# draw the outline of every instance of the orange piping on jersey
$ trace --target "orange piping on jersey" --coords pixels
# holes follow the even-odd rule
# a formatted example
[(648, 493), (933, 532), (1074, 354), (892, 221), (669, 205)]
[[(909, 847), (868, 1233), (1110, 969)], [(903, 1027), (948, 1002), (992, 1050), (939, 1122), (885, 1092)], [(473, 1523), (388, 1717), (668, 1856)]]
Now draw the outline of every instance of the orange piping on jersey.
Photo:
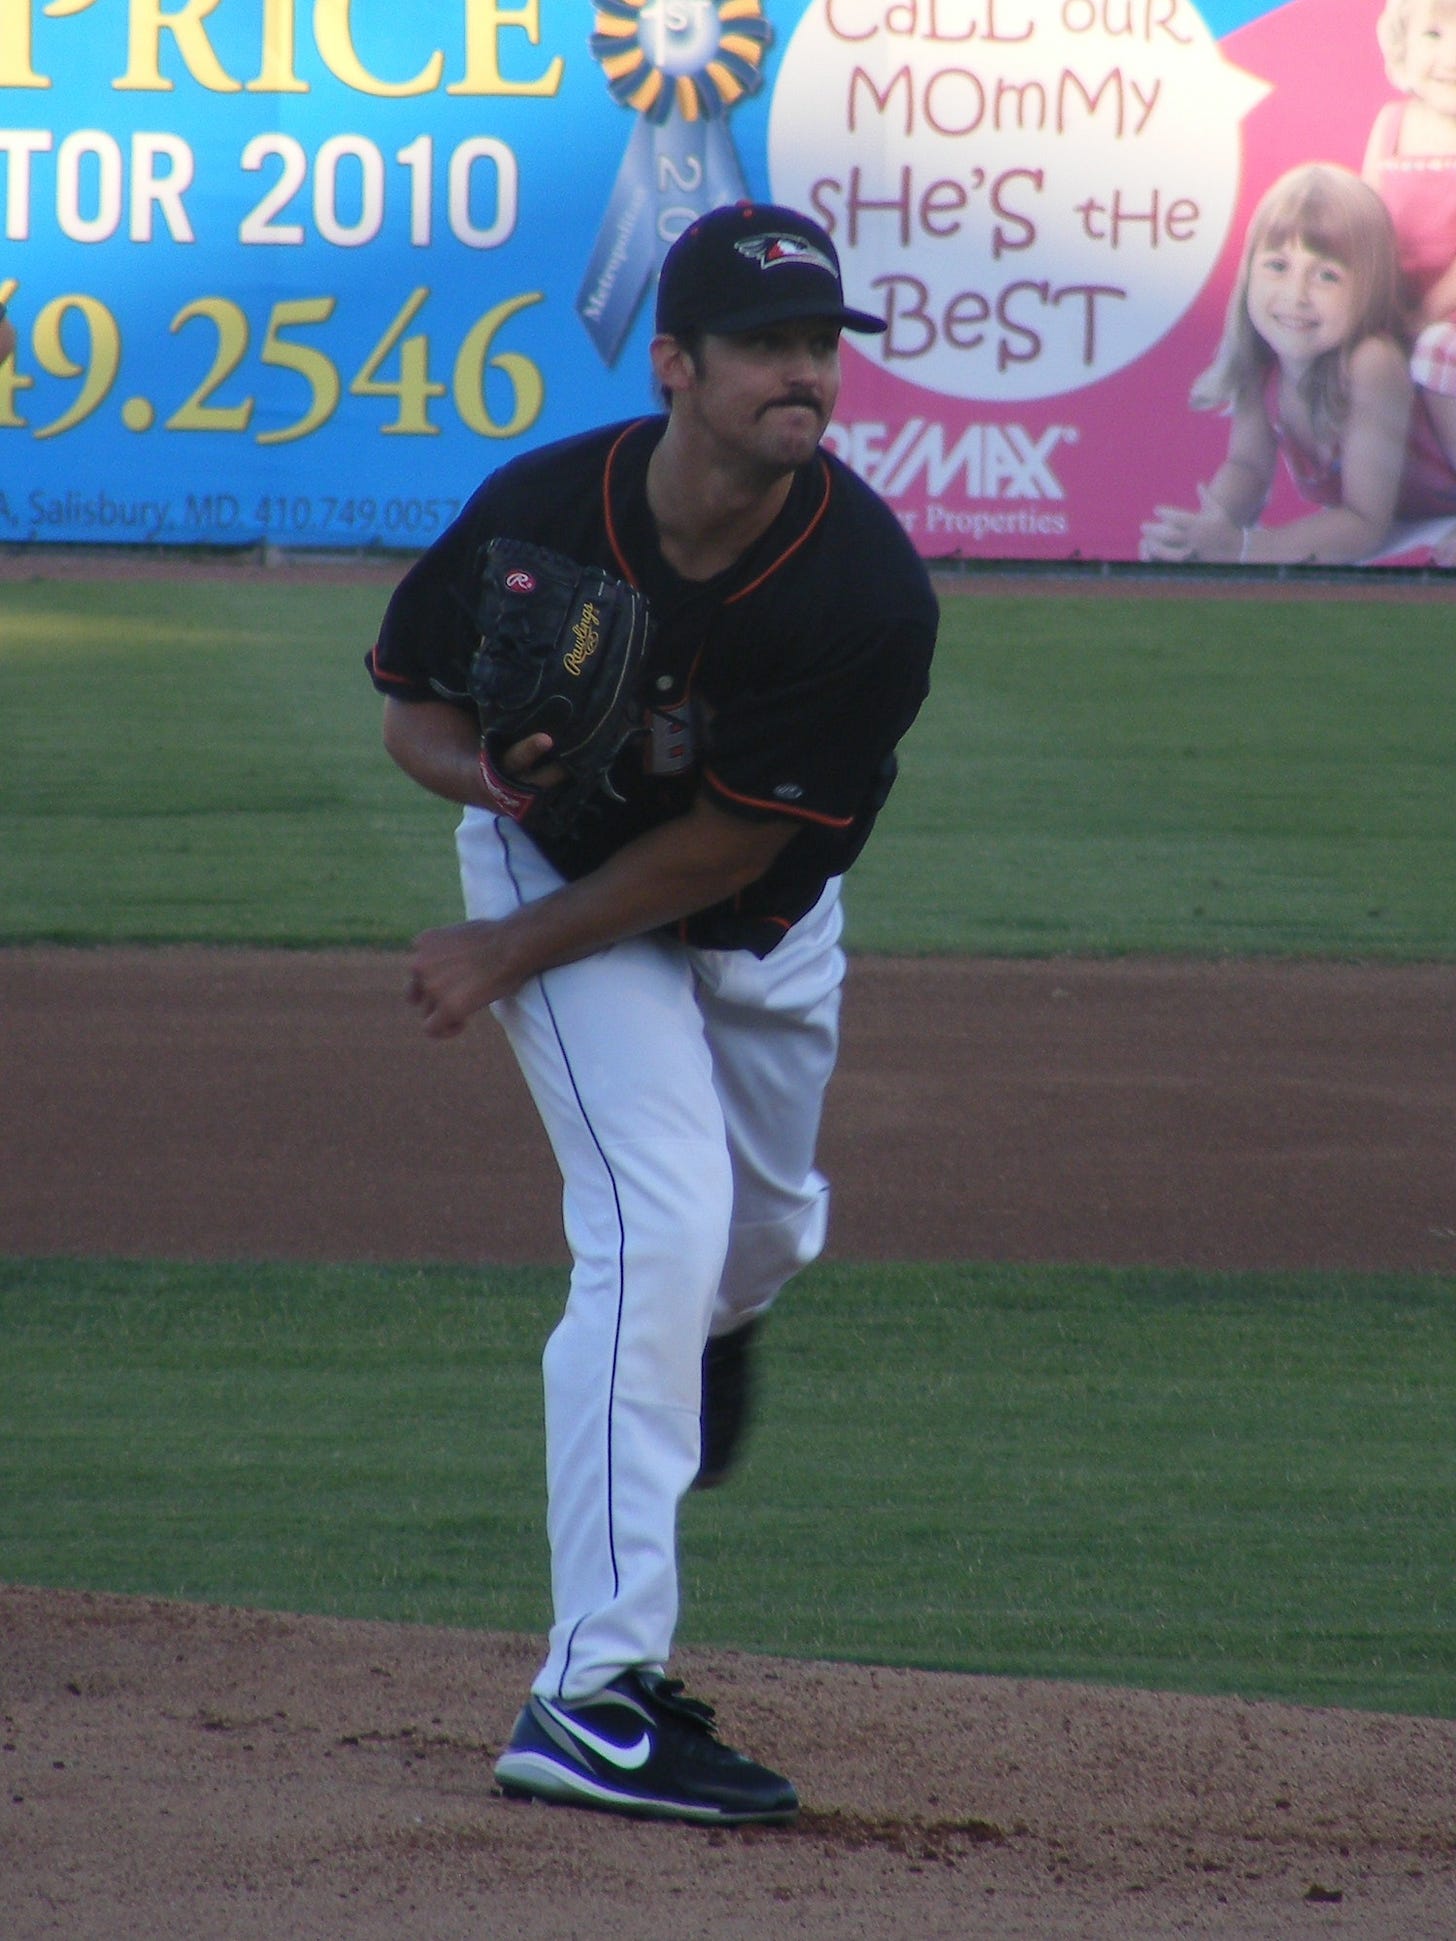
[[(831, 484), (828, 466), (821, 455), (819, 460), (822, 488), (820, 503), (798, 536), (752, 581), (726, 598), (724, 605), (736, 603), (754, 591), (782, 567), (809, 539), (827, 512), (831, 495)], [(609, 451), (603, 471), (603, 513), (608, 542), (623, 577), (636, 588), (638, 583), (619, 538), (612, 512), (611, 482), (615, 462), (622, 445), (646, 420), (637, 420), (625, 427)]]
[(636, 589), (638, 582), (619, 539), (612, 511), (611, 480), (615, 462), (622, 445), (646, 421), (640, 419), (625, 427), (608, 453), (603, 472), (603, 515), (608, 541), (623, 578)]
[[(779, 915), (765, 914), (756, 920), (778, 929), (786, 933), (795, 926), (793, 921)], [(689, 942), (692, 917), (685, 917), (678, 920), (676, 927), (676, 933), (679, 941), (685, 943)], [(741, 891), (732, 898), (732, 910), (734, 914), (741, 914), (742, 896)]]
[(367, 659), (371, 673), (377, 678), (401, 687), (414, 687), (416, 684), (405, 677), (394, 674), (380, 666), (378, 658), (378, 642), (369, 652)]
[(784, 551), (752, 581), (724, 600), (725, 606), (739, 601), (748, 596), (785, 565), (790, 558), (806, 543), (826, 514), (831, 496), (829, 468), (821, 455), (819, 461), (823, 491), (820, 503), (800, 533)]
[(793, 816), (834, 829), (850, 828), (854, 820), (853, 816), (835, 817), (791, 805), (777, 800), (754, 797), (731, 790), (710, 770), (705, 770), (704, 775), (715, 791), (726, 799), (750, 807)]

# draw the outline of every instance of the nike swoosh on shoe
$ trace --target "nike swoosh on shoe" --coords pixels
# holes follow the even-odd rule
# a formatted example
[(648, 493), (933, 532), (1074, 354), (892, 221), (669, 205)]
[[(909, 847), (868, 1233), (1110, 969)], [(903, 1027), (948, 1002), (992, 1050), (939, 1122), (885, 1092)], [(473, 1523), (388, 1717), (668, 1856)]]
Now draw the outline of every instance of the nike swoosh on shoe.
[(593, 1732), (579, 1721), (538, 1695), (536, 1702), (554, 1723), (596, 1756), (616, 1769), (626, 1772), (638, 1770), (645, 1764), (651, 1753), (651, 1737), (645, 1730), (635, 1744), (624, 1747)]

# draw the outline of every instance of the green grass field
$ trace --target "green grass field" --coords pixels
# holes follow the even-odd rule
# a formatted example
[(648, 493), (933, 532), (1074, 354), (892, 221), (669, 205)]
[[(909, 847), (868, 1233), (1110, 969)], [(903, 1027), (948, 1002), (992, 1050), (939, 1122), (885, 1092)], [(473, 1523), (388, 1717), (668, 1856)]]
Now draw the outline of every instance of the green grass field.
[[(1450, 1595), (1456, 1288), (1415, 1279), (1343, 1279), (966, 1266), (817, 1267), (778, 1309), (766, 1358), (766, 1406), (745, 1467), (730, 1489), (690, 1499), (682, 1521), (686, 1641), (800, 1655), (1126, 1683), (1456, 1716)], [(537, 1360), (561, 1291), (545, 1271), (17, 1263), (0, 1267), (0, 1471), (4, 1477), (4, 1576), (24, 1581), (321, 1612), (541, 1631), (547, 1622)]]
[[(1268, 603), (1137, 597), (1035, 597), (948, 596), (931, 700), (905, 746), (904, 774), (850, 888), (850, 940), (858, 949), (1016, 954), (1152, 951), (1447, 957), (1456, 952), (1456, 795), (1448, 733), (1456, 712), (1456, 663), (1446, 606), (1329, 600)], [(361, 667), (384, 601), (377, 590), (289, 582), (270, 589), (198, 579), (169, 584), (7, 583), (0, 599), (0, 719), (21, 725), (0, 775), (0, 812), (13, 836), (0, 853), (0, 941), (394, 944), (458, 912), (448, 806), (424, 797), (393, 770), (378, 745), (379, 705)]]
[[(1456, 1282), (1236, 1277), (965, 1265), (813, 1269), (776, 1318), (769, 1405), (741, 1486), (689, 1504), (683, 1526), (687, 1640), (773, 1651), (1456, 1714), (1456, 1616), (1452, 1604)], [(1032, 954), (1141, 951), (1450, 959), (1456, 952), (1456, 664), (1444, 605), (1031, 596), (949, 598), (932, 700), (906, 746), (903, 779), (851, 887), (851, 942), (857, 949)], [(0, 1579), (539, 1631), (545, 1621), (538, 1357), (561, 1291), (552, 1274), (0, 1260)], [(0, 785), (0, 942), (390, 945), (458, 913), (448, 809), (395, 775), (378, 746), (378, 704), (361, 669), (383, 599), (299, 577), (283, 582), (9, 583), (0, 588), (0, 713), (11, 729)]]

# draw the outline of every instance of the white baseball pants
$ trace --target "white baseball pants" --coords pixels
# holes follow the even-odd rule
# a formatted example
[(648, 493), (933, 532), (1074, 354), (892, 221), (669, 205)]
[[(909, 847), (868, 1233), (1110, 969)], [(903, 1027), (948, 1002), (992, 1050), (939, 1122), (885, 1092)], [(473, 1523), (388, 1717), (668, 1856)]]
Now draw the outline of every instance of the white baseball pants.
[[(548, 1504), (554, 1622), (536, 1691), (564, 1701), (581, 1701), (629, 1666), (665, 1667), (677, 1619), (676, 1510), (698, 1467), (701, 1351), (709, 1333), (726, 1333), (767, 1308), (788, 1278), (823, 1249), (829, 1188), (813, 1164), (824, 1093), (835, 1063), (843, 963), (838, 881), (769, 956), (691, 949), (659, 935), (637, 938), (531, 980), (516, 996), (495, 1006), (542, 1118), (562, 1174), (564, 1231), (574, 1260), (567, 1306), (543, 1353)], [(559, 886), (561, 878), (514, 823), (467, 809), (457, 837), (467, 915), (497, 918)]]

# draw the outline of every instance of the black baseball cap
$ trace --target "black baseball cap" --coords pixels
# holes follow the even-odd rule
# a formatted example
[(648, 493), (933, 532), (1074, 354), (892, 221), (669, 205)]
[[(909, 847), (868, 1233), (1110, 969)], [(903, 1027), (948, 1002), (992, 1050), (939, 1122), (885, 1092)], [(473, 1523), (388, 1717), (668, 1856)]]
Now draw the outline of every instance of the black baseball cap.
[(672, 336), (694, 328), (725, 336), (788, 321), (825, 319), (862, 334), (884, 332), (885, 320), (845, 305), (838, 255), (826, 230), (794, 209), (745, 201), (717, 208), (697, 218), (674, 242), (664, 260), (657, 288), (656, 329)]

